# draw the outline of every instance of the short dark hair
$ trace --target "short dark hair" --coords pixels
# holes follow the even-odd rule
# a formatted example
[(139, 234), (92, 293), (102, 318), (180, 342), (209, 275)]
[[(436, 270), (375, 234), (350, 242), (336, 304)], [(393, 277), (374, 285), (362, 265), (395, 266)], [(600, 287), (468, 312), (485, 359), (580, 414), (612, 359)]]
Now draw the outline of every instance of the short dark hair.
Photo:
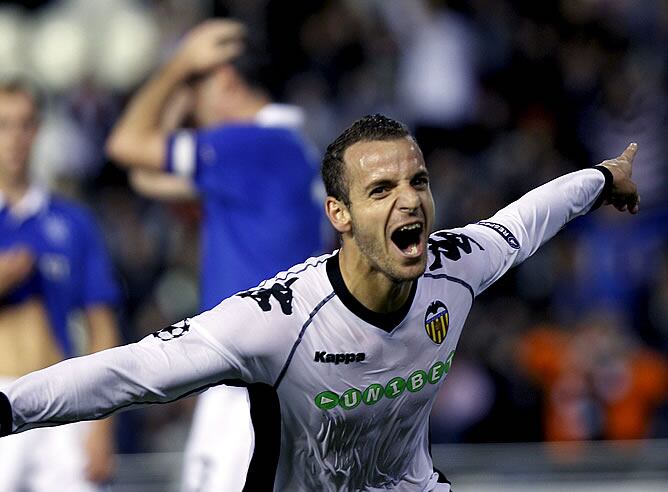
[(257, 39), (247, 36), (244, 40), (244, 48), (241, 54), (229, 62), (235, 69), (241, 78), (250, 86), (254, 88), (271, 94), (273, 91), (273, 80), (274, 70), (272, 70), (272, 61), (262, 43)]
[(363, 141), (393, 140), (405, 137), (413, 137), (405, 124), (380, 114), (365, 115), (356, 121), (332, 142), (327, 148), (322, 162), (321, 173), (327, 195), (343, 202), (346, 206), (350, 206), (349, 191), (349, 184), (346, 179), (344, 157), (346, 149), (356, 143)]

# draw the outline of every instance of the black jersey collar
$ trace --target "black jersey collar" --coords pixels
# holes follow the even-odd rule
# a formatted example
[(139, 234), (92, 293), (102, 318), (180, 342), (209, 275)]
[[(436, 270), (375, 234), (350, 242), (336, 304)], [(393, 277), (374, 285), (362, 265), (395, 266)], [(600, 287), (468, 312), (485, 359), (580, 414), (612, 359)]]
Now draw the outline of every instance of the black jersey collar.
[(399, 310), (388, 313), (378, 313), (367, 308), (356, 299), (348, 289), (342, 277), (339, 261), (339, 254), (338, 252), (327, 260), (326, 271), (335, 293), (346, 307), (353, 313), (364, 321), (377, 327), (389, 333), (405, 318), (412, 305), (417, 289), (417, 278), (413, 283), (407, 300)]

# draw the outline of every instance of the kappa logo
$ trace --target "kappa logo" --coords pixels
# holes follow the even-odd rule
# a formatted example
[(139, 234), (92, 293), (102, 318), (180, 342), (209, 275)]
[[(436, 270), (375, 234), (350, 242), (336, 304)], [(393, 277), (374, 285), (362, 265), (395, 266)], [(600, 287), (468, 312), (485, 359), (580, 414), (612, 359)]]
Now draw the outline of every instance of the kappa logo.
[(299, 278), (293, 278), (288, 280), (283, 284), (276, 282), (269, 288), (252, 289), (248, 291), (237, 294), (239, 297), (244, 298), (248, 297), (254, 300), (263, 311), (271, 311), (272, 307), (270, 300), (273, 296), (279, 303), (283, 314), (292, 315), (292, 308), (293, 294), (291, 286)]
[(435, 343), (440, 345), (446, 337), (449, 324), (449, 312), (445, 304), (439, 300), (434, 300), (429, 306), (425, 314), (425, 330), (430, 339)]
[(168, 327), (162, 329), (153, 333), (153, 336), (163, 341), (167, 341), (175, 339), (180, 337), (186, 334), (190, 329), (189, 319), (185, 319)]
[(337, 365), (342, 363), (347, 364), (354, 362), (360, 362), (365, 360), (366, 354), (362, 352), (358, 353), (328, 353), (325, 351), (315, 351), (314, 360), (315, 362), (326, 363), (332, 363)]
[(499, 233), (510, 246), (514, 249), (519, 249), (520, 247), (519, 241), (516, 238), (506, 227), (500, 224), (494, 222), (484, 221), (480, 221), (476, 224), (490, 228), (494, 230)]
[(481, 252), (485, 249), (476, 241), (467, 235), (443, 231), (433, 234), (428, 240), (428, 248), (434, 256), (433, 262), (429, 267), (430, 271), (436, 270), (443, 267), (442, 256), (452, 261), (459, 261), (462, 257), (462, 252), (468, 255), (472, 253), (474, 244)]

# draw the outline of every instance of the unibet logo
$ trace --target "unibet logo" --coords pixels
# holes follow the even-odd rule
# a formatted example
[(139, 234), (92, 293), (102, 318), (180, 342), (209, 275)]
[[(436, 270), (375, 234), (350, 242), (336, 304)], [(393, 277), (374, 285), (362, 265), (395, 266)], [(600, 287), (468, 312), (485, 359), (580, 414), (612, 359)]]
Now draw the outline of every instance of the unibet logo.
[(329, 410), (335, 407), (339, 403), (339, 399), (338, 395), (330, 391), (324, 391), (315, 396), (315, 402), (318, 407), (324, 409)]
[(315, 362), (328, 363), (333, 363), (337, 365), (341, 363), (348, 364), (352, 362), (360, 362), (365, 360), (365, 353), (328, 353), (325, 351), (315, 351), (314, 360)]
[(455, 352), (453, 349), (445, 361), (437, 361), (426, 371), (416, 370), (405, 379), (401, 377), (395, 377), (391, 379), (384, 385), (377, 383), (372, 384), (362, 391), (356, 388), (349, 388), (340, 395), (330, 390), (323, 391), (314, 397), (315, 406), (323, 410), (331, 410), (337, 406), (347, 410), (353, 409), (361, 403), (368, 405), (374, 405), (384, 397), (390, 399), (396, 398), (406, 390), (412, 393), (420, 392), (428, 384), (437, 384), (443, 377), (447, 375), (451, 367)]

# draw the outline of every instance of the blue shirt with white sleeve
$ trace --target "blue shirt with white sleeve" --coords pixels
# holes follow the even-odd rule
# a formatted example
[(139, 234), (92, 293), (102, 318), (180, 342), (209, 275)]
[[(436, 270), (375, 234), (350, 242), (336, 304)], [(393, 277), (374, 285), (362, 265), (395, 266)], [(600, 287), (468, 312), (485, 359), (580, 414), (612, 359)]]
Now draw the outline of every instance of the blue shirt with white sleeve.
[(169, 137), (166, 167), (168, 172), (191, 178), (201, 197), (204, 210), (204, 223), (202, 228), (201, 309), (206, 310), (218, 304), (222, 299), (253, 286), (306, 257), (319, 253), (321, 249), (322, 197), (318, 195), (319, 180), (317, 155), (297, 130), (302, 118), (299, 108), (271, 103), (259, 112), (254, 122), (241, 124), (230, 124), (198, 130), (180, 130)]

